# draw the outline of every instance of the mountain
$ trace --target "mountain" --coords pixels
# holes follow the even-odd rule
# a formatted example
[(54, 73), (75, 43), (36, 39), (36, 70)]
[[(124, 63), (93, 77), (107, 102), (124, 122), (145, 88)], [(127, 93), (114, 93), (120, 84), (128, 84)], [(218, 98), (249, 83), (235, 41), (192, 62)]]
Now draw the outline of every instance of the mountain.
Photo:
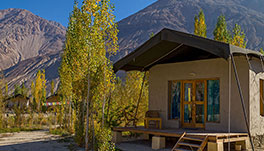
[(57, 87), (59, 79), (58, 76), (58, 69), (60, 62), (60, 54), (62, 51), (65, 39), (66, 29), (65, 27), (58, 23), (53, 21), (49, 21), (38, 16), (26, 10), (22, 9), (17, 9), (12, 8), (4, 10), (0, 10), (0, 69), (4, 70), (5, 76), (9, 86), (11, 90), (15, 84), (19, 85), (25, 81), (26, 86), (30, 88), (31, 81), (35, 76), (38, 70), (45, 69), (48, 86), (49, 87), (50, 80), (54, 80)]
[(247, 48), (257, 50), (264, 47), (264, 8), (264, 1), (262, 0), (190, 0), (158, 0), (158, 1), (149, 6), (142, 10), (120, 21), (118, 25), (120, 31), (119, 36), (121, 53), (116, 58), (120, 58), (133, 50), (147, 40), (152, 32), (155, 33), (159, 32), (164, 27), (181, 31), (189, 33), (193, 33), (194, 29), (194, 17), (199, 13), (200, 9), (203, 9), (205, 16), (208, 32), (207, 30), (207, 34), (209, 38), (214, 38), (212, 34), (217, 21), (217, 17), (222, 14), (226, 16), (228, 27), (231, 31), (236, 22), (241, 26), (245, 33), (247, 38)]
[[(204, 10), (208, 31), (208, 37), (211, 38), (218, 16), (222, 14), (226, 16), (228, 27), (230, 30), (237, 23), (241, 25), (247, 36), (247, 48), (257, 50), (264, 47), (264, 8), (263, 10), (264, 0), (176, 0), (159, 0), (138, 12), (118, 22), (120, 51), (112, 60), (115, 61), (128, 54), (144, 42), (149, 39), (151, 33), (157, 33), (164, 27), (193, 34), (194, 26), (194, 16), (199, 13), (200, 8)], [(61, 25), (52, 21), (48, 21), (25, 10), (19, 9), (8, 9), (6, 10), (0, 10), (0, 66), (4, 71), (10, 86), (24, 82), (29, 87), (31, 81), (34, 77), (39, 69), (45, 69), (48, 82), (55, 79), (58, 86), (58, 69), (60, 62), (60, 54), (64, 44), (66, 28)]]
[(38, 16), (37, 16), (26, 10), (20, 9), (14, 9), (10, 8), (12, 9), (0, 10), (0, 69), (7, 69), (7, 68), (17, 64), (19, 62), (33, 57), (45, 55), (47, 54), (61, 51), (62, 49), (65, 38), (66, 28), (63, 26), (53, 21), (48, 21)]
[(57, 89), (59, 82), (59, 78), (58, 69), (60, 65), (61, 58), (61, 54), (59, 53), (50, 53), (48, 54), (39, 56), (24, 60), (20, 62), (14, 66), (5, 70), (5, 77), (9, 84), (8, 84), (11, 89), (16, 85), (20, 85), (18, 84), (25, 83), (26, 88), (30, 88), (31, 82), (35, 79), (36, 73), (39, 71), (37, 70), (41, 70), (45, 69), (45, 77), (47, 81), (47, 94), (49, 94), (50, 90), (50, 82), (53, 80), (55, 84), (55, 89)]

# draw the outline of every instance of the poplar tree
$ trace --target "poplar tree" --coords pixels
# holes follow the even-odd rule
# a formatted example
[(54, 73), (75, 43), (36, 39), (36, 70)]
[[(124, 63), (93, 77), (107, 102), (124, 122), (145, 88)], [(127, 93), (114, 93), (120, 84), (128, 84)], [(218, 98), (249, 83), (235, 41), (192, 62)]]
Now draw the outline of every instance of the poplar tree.
[(35, 85), (34, 90), (34, 99), (37, 105), (37, 110), (40, 111), (41, 93), (42, 88), (41, 75), (41, 71), (39, 70), (36, 77), (34, 87)]
[(213, 33), (214, 36), (214, 40), (220, 41), (222, 42), (229, 43), (231, 39), (231, 35), (227, 28), (227, 25), (226, 20), (224, 15), (220, 15), (218, 18), (216, 26)]
[(41, 77), (41, 84), (42, 88), (41, 86), (42, 91), (41, 100), (41, 106), (42, 104), (42, 103), (46, 102), (46, 81), (45, 74), (45, 70), (42, 70)]
[(82, 40), (84, 35), (82, 33), (82, 24), (81, 20), (82, 16), (81, 10), (78, 7), (78, 5), (75, 0), (75, 4), (74, 9), (70, 16), (69, 22), (66, 35), (65, 48), (63, 52), (62, 61), (59, 69), (60, 79), (60, 87), (59, 89), (66, 99), (73, 99), (75, 106), (76, 119), (74, 122), (75, 136), (75, 140), (79, 146), (83, 146), (84, 136), (84, 99), (82, 94), (80, 93), (83, 91), (80, 86), (80, 82), (76, 79), (80, 79), (80, 74), (83, 72), (79, 72), (80, 68), (79, 62), (76, 61), (81, 61), (77, 53), (81, 53), (82, 52), (78, 50), (81, 50), (83, 46), (83, 41), (80, 40)]
[(32, 83), (31, 86), (31, 93), (33, 92), (34, 99), (37, 105), (37, 110), (40, 111), (41, 111), (42, 107), (41, 108), (42, 104), (42, 103), (46, 101), (46, 83), (45, 74), (45, 70), (39, 71), (41, 70), (39, 70), (36, 76), (35, 83)]
[(28, 89), (26, 88), (24, 83), (23, 82), (21, 89), (21, 95), (25, 97), (27, 97)]
[(233, 35), (232, 39), (231, 44), (239, 47), (246, 48), (246, 43), (245, 36), (246, 38), (244, 31), (241, 30), (241, 26), (240, 26), (237, 24), (236, 23), (232, 31)]
[(264, 51), (263, 48), (260, 48), (260, 53), (264, 55)]
[(195, 19), (194, 28), (194, 34), (198, 36), (205, 37), (207, 37), (207, 27), (205, 21), (205, 17), (202, 9), (201, 9), (198, 16), (195, 16), (194, 21)]
[[(77, 125), (80, 129), (83, 125), (84, 107), (86, 107), (85, 142), (85, 147), (88, 151), (88, 143), (94, 144), (95, 140), (94, 120), (102, 122), (96, 125), (102, 125), (103, 112), (98, 111), (103, 110), (105, 102), (105, 98), (114, 86), (113, 83), (114, 79), (112, 65), (108, 57), (115, 54), (118, 48), (117, 37), (118, 30), (115, 21), (115, 17), (113, 14), (113, 6), (109, 0), (85, 0), (80, 10), (75, 3), (74, 10), (70, 16), (70, 20), (66, 36), (65, 49), (64, 49), (62, 61), (60, 69), (61, 87), (62, 92), (66, 92), (67, 97), (76, 100), (77, 109), (76, 113), (78, 114), (80, 123)], [(97, 111), (98, 116), (93, 116), (94, 111)], [(83, 134), (77, 134), (76, 137)], [(91, 140), (87, 139), (89, 138), (94, 138)], [(100, 142), (104, 144), (108, 142)], [(99, 133), (98, 135), (103, 135)]]

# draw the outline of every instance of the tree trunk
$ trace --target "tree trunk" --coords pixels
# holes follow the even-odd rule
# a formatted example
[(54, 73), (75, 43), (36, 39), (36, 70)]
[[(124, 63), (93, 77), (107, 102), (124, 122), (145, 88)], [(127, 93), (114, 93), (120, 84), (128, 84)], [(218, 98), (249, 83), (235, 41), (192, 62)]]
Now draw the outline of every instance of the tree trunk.
[(111, 100), (111, 90), (110, 92), (108, 100), (108, 101), (107, 105), (108, 103), (107, 110), (107, 119), (108, 117), (107, 121), (109, 121), (109, 113)]
[(93, 112), (91, 112), (91, 116), (92, 124), (91, 122), (92, 126), (91, 124), (92, 128), (92, 147), (94, 151), (95, 151), (95, 132), (94, 125)]
[(85, 143), (85, 151), (89, 151), (89, 147), (88, 149), (89, 145), (89, 135), (88, 137), (89, 129), (89, 111), (90, 99), (89, 101), (90, 93), (90, 76), (88, 73), (88, 86), (87, 99), (87, 103), (86, 108), (87, 106), (86, 111), (86, 128)]
[[(72, 112), (71, 103), (71, 99), (68, 101), (70, 101), (69, 104), (69, 116), (68, 114), (69, 118), (68, 116), (69, 124), (68, 128), (71, 129), (72, 127)], [(67, 102), (66, 101), (66, 103), (67, 103)]]
[(104, 127), (104, 123), (105, 119), (104, 120), (105, 108), (105, 101), (106, 103), (105, 94), (103, 100), (102, 113), (102, 129)]
[[(105, 94), (106, 96), (105, 92), (103, 98), (102, 112), (102, 125), (101, 126), (103, 129), (104, 125), (104, 116), (105, 110), (104, 112), (105, 108), (105, 104), (106, 100), (104, 99), (106, 99)], [(104, 80), (103, 78), (104, 82), (104, 87), (106, 90), (105, 81), (105, 70), (106, 70), (104, 67)]]

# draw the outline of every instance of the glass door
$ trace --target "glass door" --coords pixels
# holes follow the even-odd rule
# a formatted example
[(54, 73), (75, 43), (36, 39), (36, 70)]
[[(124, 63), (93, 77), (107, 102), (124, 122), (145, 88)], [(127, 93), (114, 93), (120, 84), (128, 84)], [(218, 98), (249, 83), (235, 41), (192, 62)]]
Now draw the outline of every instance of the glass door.
[(193, 92), (194, 88), (194, 82), (190, 81), (187, 81), (183, 82), (183, 104), (182, 102), (183, 106), (183, 116), (182, 123), (183, 127), (194, 127), (193, 112), (193, 106), (194, 90)]
[(193, 105), (194, 103), (194, 108), (195, 112), (194, 117), (195, 121), (194, 122), (196, 128), (204, 128), (205, 124), (205, 117), (206, 107), (206, 95), (207, 97), (206, 90), (207, 90), (206, 86), (206, 82), (205, 80), (201, 80), (199, 81), (195, 81), (195, 95)]
[(204, 80), (195, 80), (191, 81), (184, 81), (183, 84), (183, 98), (182, 102), (183, 106), (182, 107), (183, 114), (182, 121), (182, 126), (188, 128), (204, 128), (205, 124), (205, 120), (206, 102), (206, 95), (207, 97), (206, 90), (206, 81)]

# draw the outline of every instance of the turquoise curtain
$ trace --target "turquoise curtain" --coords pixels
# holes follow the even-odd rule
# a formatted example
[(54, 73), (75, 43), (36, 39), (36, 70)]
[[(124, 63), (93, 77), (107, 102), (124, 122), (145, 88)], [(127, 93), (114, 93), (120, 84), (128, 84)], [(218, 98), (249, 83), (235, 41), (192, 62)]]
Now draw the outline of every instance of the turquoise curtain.
[(171, 119), (180, 118), (180, 110), (181, 94), (181, 82), (172, 82), (171, 95), (171, 106), (170, 104), (171, 108), (171, 114), (170, 112), (171, 117), (170, 117)]
[(219, 122), (220, 120), (220, 102), (219, 85), (219, 80), (208, 80), (207, 83), (207, 115), (207, 121), (210, 122)]

